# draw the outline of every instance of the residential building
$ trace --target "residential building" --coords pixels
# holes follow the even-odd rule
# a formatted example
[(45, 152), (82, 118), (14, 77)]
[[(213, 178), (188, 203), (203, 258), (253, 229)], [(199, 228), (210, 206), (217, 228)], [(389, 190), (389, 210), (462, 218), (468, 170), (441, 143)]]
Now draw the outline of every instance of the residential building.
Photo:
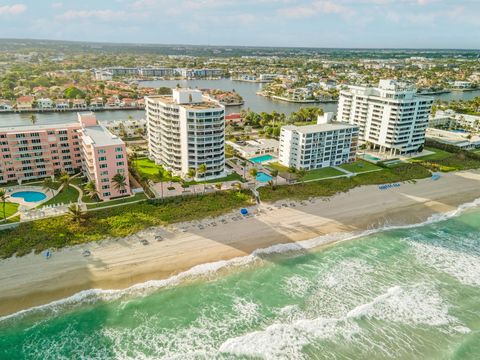
[(133, 137), (145, 134), (147, 133), (147, 123), (145, 119), (134, 119), (130, 120), (118, 120), (110, 121), (104, 124), (106, 128), (114, 134), (120, 136)]
[(426, 134), (426, 138), (442, 143), (455, 146), (462, 149), (467, 150), (480, 148), (480, 136), (464, 132), (458, 132), (439, 129), (432, 128), (428, 128)]
[(56, 109), (59, 110), (66, 110), (70, 108), (70, 105), (68, 100), (64, 99), (56, 99), (55, 103), (56, 105)]
[[(112, 134), (104, 127), (98, 124), (93, 113), (78, 114), (78, 122), (62, 124), (4, 127), (0, 127), (0, 183), (6, 183), (12, 181), (22, 182), (28, 180), (44, 178), (63, 172), (73, 173), (83, 170), (88, 177), (96, 182), (100, 199), (107, 199), (130, 194), (130, 188), (128, 180), (128, 165), (125, 144), (119, 138)], [(115, 173), (122, 173), (126, 178), (126, 187), (121, 189), (116, 189), (112, 180)]]
[(42, 98), (37, 100), (37, 108), (43, 110), (53, 109), (54, 107), (54, 102), (49, 98)]
[(0, 111), (11, 111), (12, 109), (12, 105), (11, 101), (3, 99), (0, 99)]
[[(83, 169), (88, 179), (96, 182), (99, 199), (104, 200), (124, 196), (131, 194), (128, 171), (128, 165), (126, 148), (125, 144), (118, 136), (114, 135), (103, 126), (98, 124), (94, 113), (78, 113), (79, 122), (83, 125), (79, 132), (80, 133), (83, 163)], [(115, 183), (114, 178), (118, 174), (124, 175), (125, 180), (125, 185), (120, 187)]]
[(234, 148), (235, 150), (239, 152), (242, 157), (247, 158), (255, 157), (255, 156), (268, 154), (276, 156), (278, 154), (279, 146), (279, 141), (272, 139), (257, 139), (253, 140), (249, 140), (242, 142), (241, 141), (237, 142), (227, 141), (226, 143)]
[(172, 96), (153, 96), (145, 98), (149, 151), (150, 158), (175, 174), (185, 177), (190, 169), (198, 170), (201, 165), (206, 164), (207, 170), (205, 174), (197, 174), (196, 179), (213, 179), (225, 176), (225, 156), (224, 152), (225, 122), (225, 110), (224, 106), (204, 95), (199, 90), (185, 89), (174, 89)]
[(340, 92), (339, 104), (337, 117), (339, 121), (357, 125), (359, 129), (359, 141), (366, 144), (374, 149), (378, 149), (384, 153), (388, 152), (392, 155), (399, 154), (407, 154), (416, 152), (423, 146), (425, 139), (425, 134), (433, 101), (432, 98), (417, 95), (414, 86), (392, 80), (380, 80), (378, 87), (349, 86), (349, 88)]
[(15, 127), (6, 127), (0, 128), (0, 184), (12, 181), (22, 181), (52, 176), (63, 171), (73, 173), (80, 170), (82, 166), (82, 162), (78, 132), (81, 127), (79, 123), (69, 123), (65, 124), (23, 126)]
[(327, 113), (323, 116), (319, 116), (316, 124), (312, 125), (300, 126), (289, 125), (281, 128), (279, 151), (279, 162), (285, 166), (300, 169), (310, 170), (339, 165), (341, 164), (355, 161), (358, 141), (358, 127), (352, 124), (336, 122), (331, 122), (333, 113)]
[(34, 97), (32, 96), (21, 96), (16, 99), (16, 108), (19, 110), (32, 110), (33, 108)]
[(480, 116), (476, 115), (462, 114), (449, 109), (444, 111), (442, 110), (437, 110), (434, 116), (431, 116), (429, 120), (429, 126), (432, 127), (455, 128), (461, 128), (476, 131), (480, 131)]

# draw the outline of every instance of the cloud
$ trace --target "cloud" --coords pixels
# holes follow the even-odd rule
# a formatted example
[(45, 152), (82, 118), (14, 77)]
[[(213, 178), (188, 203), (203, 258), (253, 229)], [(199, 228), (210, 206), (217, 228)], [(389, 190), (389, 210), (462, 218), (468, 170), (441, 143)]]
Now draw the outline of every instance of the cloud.
[(338, 2), (334, 2), (329, 0), (316, 0), (307, 5), (302, 5), (284, 8), (277, 11), (278, 14), (284, 17), (295, 18), (300, 18), (311, 17), (316, 16), (320, 14), (336, 14), (347, 15), (349, 16), (354, 14), (354, 12), (351, 8), (341, 4), (337, 1)]
[(54, 2), (56, 3), (52, 3), (51, 6), (53, 8), (61, 8), (63, 7), (63, 3), (61, 2)]
[(13, 4), (15, 5), (10, 5), (0, 6), (0, 15), (18, 15), (25, 12), (27, 8), (27, 6), (23, 4)]
[(125, 11), (103, 10), (69, 10), (58, 16), (57, 17), (58, 19), (65, 20), (84, 19), (93, 18), (102, 20), (107, 21), (125, 18), (129, 15)]

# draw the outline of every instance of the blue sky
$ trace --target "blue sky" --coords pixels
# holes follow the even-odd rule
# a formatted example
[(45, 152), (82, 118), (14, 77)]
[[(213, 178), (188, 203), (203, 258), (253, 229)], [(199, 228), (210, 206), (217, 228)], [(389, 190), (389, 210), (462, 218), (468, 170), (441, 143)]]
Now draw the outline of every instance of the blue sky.
[(0, 1), (0, 38), (31, 38), (117, 42), (177, 44), (338, 47), (356, 47), (461, 48), (471, 48), (480, 49), (480, 0), (84, 0), (56, 1), (34, 0)]

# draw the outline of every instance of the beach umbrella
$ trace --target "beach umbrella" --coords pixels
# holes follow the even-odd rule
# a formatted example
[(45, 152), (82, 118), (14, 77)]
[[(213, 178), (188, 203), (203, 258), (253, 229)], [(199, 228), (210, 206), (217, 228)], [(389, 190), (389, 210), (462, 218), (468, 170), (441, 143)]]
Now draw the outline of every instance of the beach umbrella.
[(247, 215), (248, 214), (248, 210), (246, 208), (242, 208), (240, 212), (241, 212), (242, 215)]

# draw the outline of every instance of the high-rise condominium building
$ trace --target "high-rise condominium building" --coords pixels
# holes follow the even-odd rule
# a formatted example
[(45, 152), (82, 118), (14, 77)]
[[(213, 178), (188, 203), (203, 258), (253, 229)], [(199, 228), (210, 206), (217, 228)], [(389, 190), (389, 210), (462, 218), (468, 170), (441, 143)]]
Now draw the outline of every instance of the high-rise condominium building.
[[(196, 179), (213, 179), (225, 176), (224, 133), (224, 121), (225, 111), (224, 106), (208, 97), (202, 95), (201, 91), (188, 89), (174, 89), (172, 96), (156, 96), (146, 97), (146, 110), (149, 150), (150, 158), (175, 174), (185, 177), (191, 168), (197, 171)], [(202, 164), (206, 165), (206, 172), (200, 174), (199, 170)]]
[(349, 162), (355, 161), (358, 138), (358, 127), (347, 123), (335, 123), (330, 121), (333, 114), (327, 113), (323, 117), (319, 116), (317, 124), (304, 126), (285, 126), (281, 127), (279, 154), (279, 161), (282, 165), (299, 169), (309, 170), (338, 165)]
[(337, 117), (339, 121), (354, 124), (359, 127), (359, 141), (383, 152), (389, 152), (393, 155), (398, 154), (407, 154), (416, 152), (423, 146), (433, 99), (416, 95), (416, 87), (392, 80), (380, 80), (378, 87), (370, 87), (350, 86), (348, 90), (341, 90), (340, 95), (338, 113)]

